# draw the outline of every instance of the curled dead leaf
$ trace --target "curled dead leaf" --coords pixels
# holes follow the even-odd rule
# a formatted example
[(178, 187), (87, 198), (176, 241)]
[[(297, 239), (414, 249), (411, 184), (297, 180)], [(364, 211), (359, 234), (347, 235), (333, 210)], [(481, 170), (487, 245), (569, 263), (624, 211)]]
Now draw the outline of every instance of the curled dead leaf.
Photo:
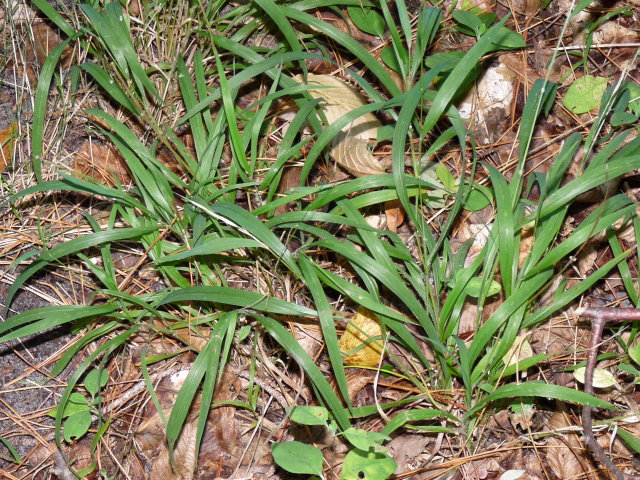
[[(377, 138), (377, 133), (381, 123), (373, 113), (368, 113), (357, 118), (343, 128), (340, 134), (335, 137), (329, 155), (339, 164), (355, 176), (364, 176), (385, 173), (385, 169), (369, 150), (367, 142)], [(311, 86), (308, 92), (313, 98), (322, 99), (321, 107), (329, 125), (333, 124), (337, 120), (357, 108), (368, 104), (364, 97), (354, 88), (342, 80), (330, 75), (321, 75), (309, 74), (307, 78), (307, 85)], [(293, 79), (300, 83), (304, 83), (304, 78), (300, 74)]]
[(372, 367), (379, 365), (383, 350), (383, 346), (379, 338), (383, 335), (380, 321), (376, 315), (363, 307), (359, 307), (357, 313), (353, 316), (339, 342), (340, 349), (345, 355), (344, 361), (346, 365), (355, 365)]
[(346, 135), (341, 135), (339, 141), (335, 142), (330, 151), (330, 156), (340, 165), (357, 177), (386, 173), (385, 169), (369, 150), (367, 143), (357, 138)]
[[(308, 74), (308, 84), (311, 88), (307, 91), (313, 98), (325, 100), (320, 104), (330, 126), (337, 120), (357, 108), (367, 104), (364, 98), (356, 89), (337, 77), (329, 75), (322, 75)], [(343, 132), (349, 132), (350, 137), (364, 140), (375, 139), (381, 123), (373, 113), (368, 113), (359, 117), (342, 129)], [(299, 83), (305, 83), (301, 74), (292, 78)]]

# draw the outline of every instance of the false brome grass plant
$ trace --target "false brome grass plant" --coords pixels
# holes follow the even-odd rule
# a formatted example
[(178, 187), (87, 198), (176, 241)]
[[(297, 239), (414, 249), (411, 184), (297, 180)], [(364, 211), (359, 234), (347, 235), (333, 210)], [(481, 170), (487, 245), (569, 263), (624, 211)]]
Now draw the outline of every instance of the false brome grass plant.
[[(393, 432), (408, 426), (428, 433), (453, 433), (471, 445), (477, 440), (474, 431), (491, 408), (519, 398), (548, 398), (611, 409), (613, 405), (579, 391), (538, 381), (519, 383), (519, 373), (548, 359), (539, 354), (506, 366), (504, 358), (521, 331), (533, 328), (579, 298), (617, 267), (631, 299), (637, 303), (637, 294), (614, 226), (631, 221), (637, 228), (636, 205), (624, 194), (609, 196), (561, 242), (559, 234), (571, 204), (579, 196), (640, 166), (640, 142), (624, 124), (610, 130), (606, 121), (611, 111), (624, 111), (628, 95), (624, 82), (608, 88), (590, 135), (569, 134), (550, 170), (531, 179), (540, 193), (537, 203), (527, 199), (524, 180), (525, 165), (537, 120), (552, 108), (558, 87), (549, 81), (537, 80), (528, 95), (519, 132), (518, 160), (512, 176), (478, 160), (471, 136), (454, 105), (480, 73), (481, 60), (493, 52), (526, 46), (521, 36), (505, 27), (506, 21), (466, 12), (450, 20), (440, 9), (424, 6), (414, 18), (401, 0), (393, 13), (384, 1), (367, 4), (391, 39), (385, 59), (399, 72), (396, 76), (355, 39), (315, 14), (320, 8), (363, 8), (361, 0), (278, 2), (142, 2), (143, 25), (136, 25), (119, 2), (93, 1), (79, 6), (81, 14), (73, 23), (43, 0), (33, 2), (67, 37), (46, 60), (37, 86), (33, 124), (33, 169), (39, 183), (11, 197), (13, 205), (33, 194), (55, 191), (77, 192), (109, 201), (108, 215), (100, 220), (85, 215), (94, 232), (37, 252), (9, 290), (7, 305), (28, 280), (45, 268), (75, 256), (88, 267), (100, 286), (91, 305), (49, 306), (14, 315), (0, 325), (0, 341), (8, 341), (68, 323), (87, 332), (57, 363), (50, 374), (59, 376), (84, 346), (95, 345), (70, 375), (55, 416), (56, 440), (61, 447), (64, 407), (87, 372), (104, 364), (135, 336), (172, 337), (198, 353), (166, 422), (166, 440), (174, 448), (196, 395), (201, 395), (196, 450), (200, 445), (216, 385), (238, 342), (252, 332), (266, 332), (303, 370), (322, 408), (320, 422), (347, 438), (361, 459), (343, 478), (382, 478), (394, 473), (380, 444)], [(64, 82), (73, 90), (89, 84), (108, 99), (108, 108), (87, 109), (93, 135), (114, 146), (126, 162), (132, 184), (110, 186), (62, 170), (56, 180), (43, 181), (41, 173), (47, 98), (52, 82)], [(394, 370), (414, 383), (416, 393), (396, 403), (353, 408), (335, 324), (341, 317), (335, 299), (353, 308), (364, 307), (379, 317)], [(387, 120), (392, 159), (390, 172), (326, 184), (306, 181), (322, 165), (333, 140), (342, 128), (370, 111)], [(318, 100), (291, 77), (308, 74), (310, 62), (335, 63), (334, 50), (352, 63), (340, 74), (368, 96), (370, 101), (327, 126)], [(472, 240), (455, 250), (451, 244), (452, 229), (474, 193), (483, 192), (496, 211), (483, 248), (467, 260)], [(569, 288), (563, 274), (570, 258), (585, 242), (605, 231), (616, 257)], [(112, 254), (124, 245), (139, 250), (164, 287), (133, 294), (127, 278), (118, 278)], [(334, 385), (287, 328), (287, 323), (313, 319), (319, 324)], [(369, 225), (364, 215), (395, 199), (403, 207), (416, 249), (412, 250), (399, 234)], [(445, 149), (458, 148), (463, 175), (448, 190), (420, 175), (430, 160)], [(428, 57), (434, 43), (453, 24), (475, 37), (475, 45), (460, 54)], [(464, 306), (473, 300), (480, 307), (496, 293), (501, 305), (485, 320), (479, 307), (478, 326), (471, 339), (458, 338), (459, 319)], [(393, 409), (379, 437), (363, 440), (352, 427), (357, 420)], [(56, 69), (61, 55), (69, 44), (85, 52), (85, 61), (73, 66), (66, 77)], [(289, 165), (301, 166), (300, 186), (277, 193), (283, 171)], [(263, 279), (242, 287), (230, 279), (235, 269), (250, 268)], [(288, 101), (293, 113), (285, 133), (277, 133), (278, 109)], [(580, 151), (585, 159), (580, 176), (565, 182), (566, 169)], [(463, 409), (431, 391), (462, 389)], [(207, 340), (200, 349), (188, 344), (180, 334), (185, 328)], [(249, 85), (261, 94), (248, 104), (238, 101)], [(521, 259), (524, 229), (535, 238)], [(387, 462), (377, 475), (363, 467), (375, 461)], [(158, 160), (159, 151), (168, 151), (177, 169)], [(477, 184), (480, 171), (487, 175), (489, 188)], [(440, 216), (431, 207), (445, 198)], [(189, 146), (179, 131), (188, 131), (193, 141)], [(276, 214), (278, 207), (293, 204), (289, 212)], [(150, 397), (155, 400), (153, 386), (145, 374)], [(552, 299), (541, 306), (537, 302), (544, 293)], [(349, 276), (329, 266), (341, 263)], [(321, 465), (303, 473), (323, 474)], [(146, 373), (148, 359), (143, 355), (140, 367)], [(298, 413), (299, 423), (310, 422)]]

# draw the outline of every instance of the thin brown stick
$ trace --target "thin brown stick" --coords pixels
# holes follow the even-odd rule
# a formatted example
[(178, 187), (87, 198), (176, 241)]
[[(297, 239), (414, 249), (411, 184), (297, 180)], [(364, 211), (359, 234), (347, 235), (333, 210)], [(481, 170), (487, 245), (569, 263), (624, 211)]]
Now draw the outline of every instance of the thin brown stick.
[[(585, 375), (585, 393), (593, 395), (593, 379), (599, 345), (601, 341), (604, 326), (609, 323), (617, 323), (640, 320), (640, 309), (596, 308), (586, 308), (577, 312), (580, 317), (590, 319), (592, 324), (592, 336), (590, 348), (588, 354)], [(640, 476), (628, 474), (621, 471), (607, 455), (597, 442), (593, 433), (592, 407), (584, 405), (582, 411), (582, 420), (586, 444), (594, 455), (613, 475), (618, 480), (640, 480)]]

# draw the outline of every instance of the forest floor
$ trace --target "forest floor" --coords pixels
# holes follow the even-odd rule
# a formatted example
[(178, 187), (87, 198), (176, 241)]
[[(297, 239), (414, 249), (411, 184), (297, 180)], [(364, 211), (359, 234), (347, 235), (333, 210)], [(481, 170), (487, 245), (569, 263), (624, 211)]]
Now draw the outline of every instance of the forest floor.
[[(0, 318), (5, 322), (22, 313), (24, 322), (0, 333), (0, 479), (255, 479), (306, 478), (313, 472), (326, 478), (496, 479), (551, 480), (615, 478), (586, 447), (581, 418), (583, 398), (562, 392), (585, 390), (580, 375), (592, 337), (590, 324), (577, 315), (578, 307), (628, 308), (638, 306), (639, 149), (615, 156), (637, 138), (640, 86), (640, 4), (635, 0), (594, 2), (574, 17), (569, 1), (461, 2), (473, 19), (454, 15), (451, 3), (440, 4), (439, 27), (410, 75), (412, 56), (418, 50), (424, 2), (391, 2), (387, 18), (376, 1), (375, 16), (351, 20), (358, 2), (305, 2), (281, 10), (306, 49), (331, 60), (290, 56), (274, 64), (293, 76), (302, 63), (320, 82), (309, 102), (331, 87), (368, 100), (344, 100), (342, 112), (323, 111), (329, 124), (351, 110), (414, 90), (421, 72), (446, 57), (460, 63), (497, 20), (509, 15), (506, 26), (524, 38), (524, 48), (491, 49), (467, 70), (479, 69), (470, 83), (458, 82), (440, 113), (455, 104), (474, 140), (461, 149), (454, 115), (425, 128), (425, 136), (393, 137), (410, 97), (376, 110), (380, 142), (363, 147), (349, 132), (346, 158), (339, 141), (307, 167), (306, 159), (323, 138), (297, 117), (305, 104), (283, 100), (259, 72), (236, 86), (234, 74), (260, 62), (247, 53), (299, 55), (283, 26), (274, 2), (220, 2), (212, 14), (207, 2), (121, 2), (143, 73), (137, 73), (126, 50), (110, 49), (106, 18), (75, 5), (54, 4), (58, 17), (19, 0), (3, 0), (0, 15), (3, 40), (0, 59)], [(618, 408), (613, 414), (596, 411), (596, 439), (620, 470), (637, 474), (640, 430), (637, 324), (626, 322), (606, 330), (596, 368), (596, 398)], [(322, 451), (322, 469), (296, 465), (273, 461), (272, 444), (295, 440)], [(333, 407), (351, 403), (347, 423), (361, 432), (383, 432), (385, 437), (366, 437), (372, 457), (346, 472), (356, 439), (334, 434), (346, 429)], [(540, 78), (557, 84), (557, 95), (543, 116), (527, 119), (526, 100)], [(314, 425), (290, 418), (293, 405), (327, 405), (331, 422)], [(418, 184), (403, 184), (419, 215), (413, 217), (398, 190), (398, 160), (414, 177), (431, 184), (423, 197)], [(595, 174), (584, 166), (609, 145), (617, 175)], [(389, 31), (414, 33), (406, 64), (386, 46), (399, 45)], [(625, 84), (629, 94), (605, 112), (600, 110), (603, 89)], [(530, 213), (540, 225), (562, 212), (564, 216), (539, 252), (543, 229), (523, 224)], [(450, 67), (424, 86), (441, 92), (454, 83)], [(367, 339), (339, 339), (349, 320), (358, 319)], [(70, 36), (56, 27), (56, 17), (90, 33), (59, 45)], [(197, 208), (220, 199), (250, 213), (250, 220), (233, 210)], [(416, 304), (435, 319), (438, 341), (412, 307)], [(567, 163), (547, 198), (539, 179), (553, 184), (554, 165)], [(162, 257), (201, 247), (203, 251), (174, 264)], [(406, 122), (407, 128), (430, 123), (427, 108)], [(372, 82), (365, 88), (343, 73), (348, 67)], [(381, 72), (372, 74), (358, 47), (379, 62)], [(70, 306), (102, 308), (100, 315), (76, 315)], [(474, 198), (457, 200), (461, 182), (473, 186)], [(198, 101), (219, 91), (214, 107), (198, 110)], [(218, 172), (208, 177), (191, 165), (190, 157)], [(326, 185), (355, 185), (334, 199)], [(581, 195), (554, 194), (573, 181)], [(313, 16), (322, 26), (296, 20), (297, 11)], [(535, 210), (549, 198), (558, 203), (557, 211)], [(107, 79), (99, 79), (86, 64), (102, 65)], [(519, 155), (525, 129), (532, 131), (529, 147)], [(443, 166), (420, 172), (415, 159)], [(565, 387), (562, 391), (523, 388), (527, 384)], [(220, 295), (214, 301), (197, 295), (199, 287)], [(156, 102), (143, 78), (150, 78), (162, 101)], [(150, 225), (139, 219), (146, 216), (160, 234), (139, 233)], [(176, 217), (165, 216), (163, 197), (168, 198)], [(429, 238), (420, 231), (420, 218), (435, 233)], [(137, 93), (120, 96), (112, 81)], [(206, 397), (209, 367), (216, 390)], [(193, 76), (192, 99), (181, 78)], [(131, 236), (97, 236), (128, 228)], [(346, 354), (340, 368), (334, 355), (338, 347)], [(211, 239), (230, 240), (226, 248), (212, 246)], [(569, 157), (562, 149), (581, 135)], [(468, 272), (463, 296), (456, 286)], [(280, 84), (294, 96), (298, 84)], [(104, 12), (104, 2), (92, 2), (95, 12)], [(68, 407), (55, 419), (62, 398)], [(46, 64), (57, 49), (61, 60)], [(187, 405), (177, 421), (176, 405)], [(260, 249), (278, 253), (267, 260)], [(600, 183), (579, 182), (598, 175)], [(337, 87), (324, 75), (342, 79)], [(324, 311), (335, 327), (322, 322)], [(398, 144), (408, 152), (393, 155)]]

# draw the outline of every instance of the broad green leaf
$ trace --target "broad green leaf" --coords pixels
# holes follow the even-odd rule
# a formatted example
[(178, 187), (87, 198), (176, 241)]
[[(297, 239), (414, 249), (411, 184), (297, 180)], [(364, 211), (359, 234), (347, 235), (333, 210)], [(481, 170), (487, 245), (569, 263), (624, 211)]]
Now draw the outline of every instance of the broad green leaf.
[[(481, 296), (484, 286), (486, 282), (483, 278), (479, 277), (473, 277), (467, 284), (465, 288), (465, 293), (472, 297), (477, 298)], [(489, 297), (497, 294), (501, 292), (501, 287), (499, 283), (492, 279), (489, 284), (488, 290), (486, 296)], [(461, 272), (462, 270), (458, 271)]]
[(473, 212), (478, 211), (484, 208), (490, 204), (493, 200), (493, 195), (490, 189), (477, 183), (473, 183), (464, 204), (465, 209)]
[(103, 388), (107, 385), (109, 378), (109, 374), (107, 370), (101, 369), (92, 369), (86, 376), (84, 380), (84, 385), (87, 391), (93, 396), (94, 396)]
[(289, 472), (297, 474), (310, 474), (322, 477), (322, 468), (323, 458), (322, 453), (318, 448), (296, 441), (277, 443), (272, 445), (272, 455), (276, 464)]
[[(80, 393), (74, 392), (70, 396), (64, 408), (62, 415), (63, 418), (82, 412), (87, 412), (91, 409), (88, 404), (88, 400), (82, 395)], [(52, 409), (47, 413), (50, 417), (55, 418), (60, 410), (60, 404)]]
[(384, 35), (385, 28), (386, 26), (383, 18), (374, 8), (360, 7), (348, 7), (347, 10), (349, 16), (355, 25), (361, 30), (367, 33), (381, 37)]
[(603, 77), (596, 77), (589, 75), (584, 76), (574, 81), (567, 91), (563, 99), (563, 105), (575, 114), (583, 114), (595, 109), (599, 106), (603, 94), (607, 86), (607, 78)]
[(640, 86), (634, 83), (629, 82), (627, 86), (629, 90), (630, 94), (630, 102), (628, 106), (629, 110), (636, 115), (640, 115)]
[(634, 341), (628, 348), (628, 353), (631, 358), (636, 364), (640, 365), (640, 338), (637, 337)]
[(384, 63), (388, 67), (392, 70), (397, 73), (401, 73), (402, 69), (394, 50), (392, 46), (387, 46), (382, 49), (380, 53), (380, 58)]
[(64, 423), (64, 428), (63, 426), (65, 440), (70, 443), (74, 439), (82, 437), (88, 430), (92, 422), (90, 411), (84, 411), (70, 415)]
[(292, 408), (290, 415), (290, 419), (295, 422), (302, 425), (326, 425), (328, 418), (328, 411), (325, 407), (319, 406), (310, 406), (306, 405), (304, 406), (296, 406)]
[(397, 468), (397, 463), (385, 453), (370, 452), (354, 449), (348, 453), (344, 459), (342, 469), (341, 480), (384, 480), (390, 477), (394, 473)]
[(445, 189), (449, 191), (456, 191), (458, 187), (457, 185), (457, 181), (454, 176), (450, 173), (449, 169), (442, 163), (438, 163), (438, 164), (435, 168), (435, 172), (438, 178), (442, 183)]
[(373, 431), (368, 431), (351, 427), (343, 432), (341, 433), (357, 450), (367, 451), (378, 448), (383, 442), (390, 439), (387, 435)]
[(498, 30), (502, 35), (500, 39), (496, 43), (495, 50), (508, 49), (517, 49), (526, 47), (526, 43), (522, 35), (506, 27), (502, 27)]

